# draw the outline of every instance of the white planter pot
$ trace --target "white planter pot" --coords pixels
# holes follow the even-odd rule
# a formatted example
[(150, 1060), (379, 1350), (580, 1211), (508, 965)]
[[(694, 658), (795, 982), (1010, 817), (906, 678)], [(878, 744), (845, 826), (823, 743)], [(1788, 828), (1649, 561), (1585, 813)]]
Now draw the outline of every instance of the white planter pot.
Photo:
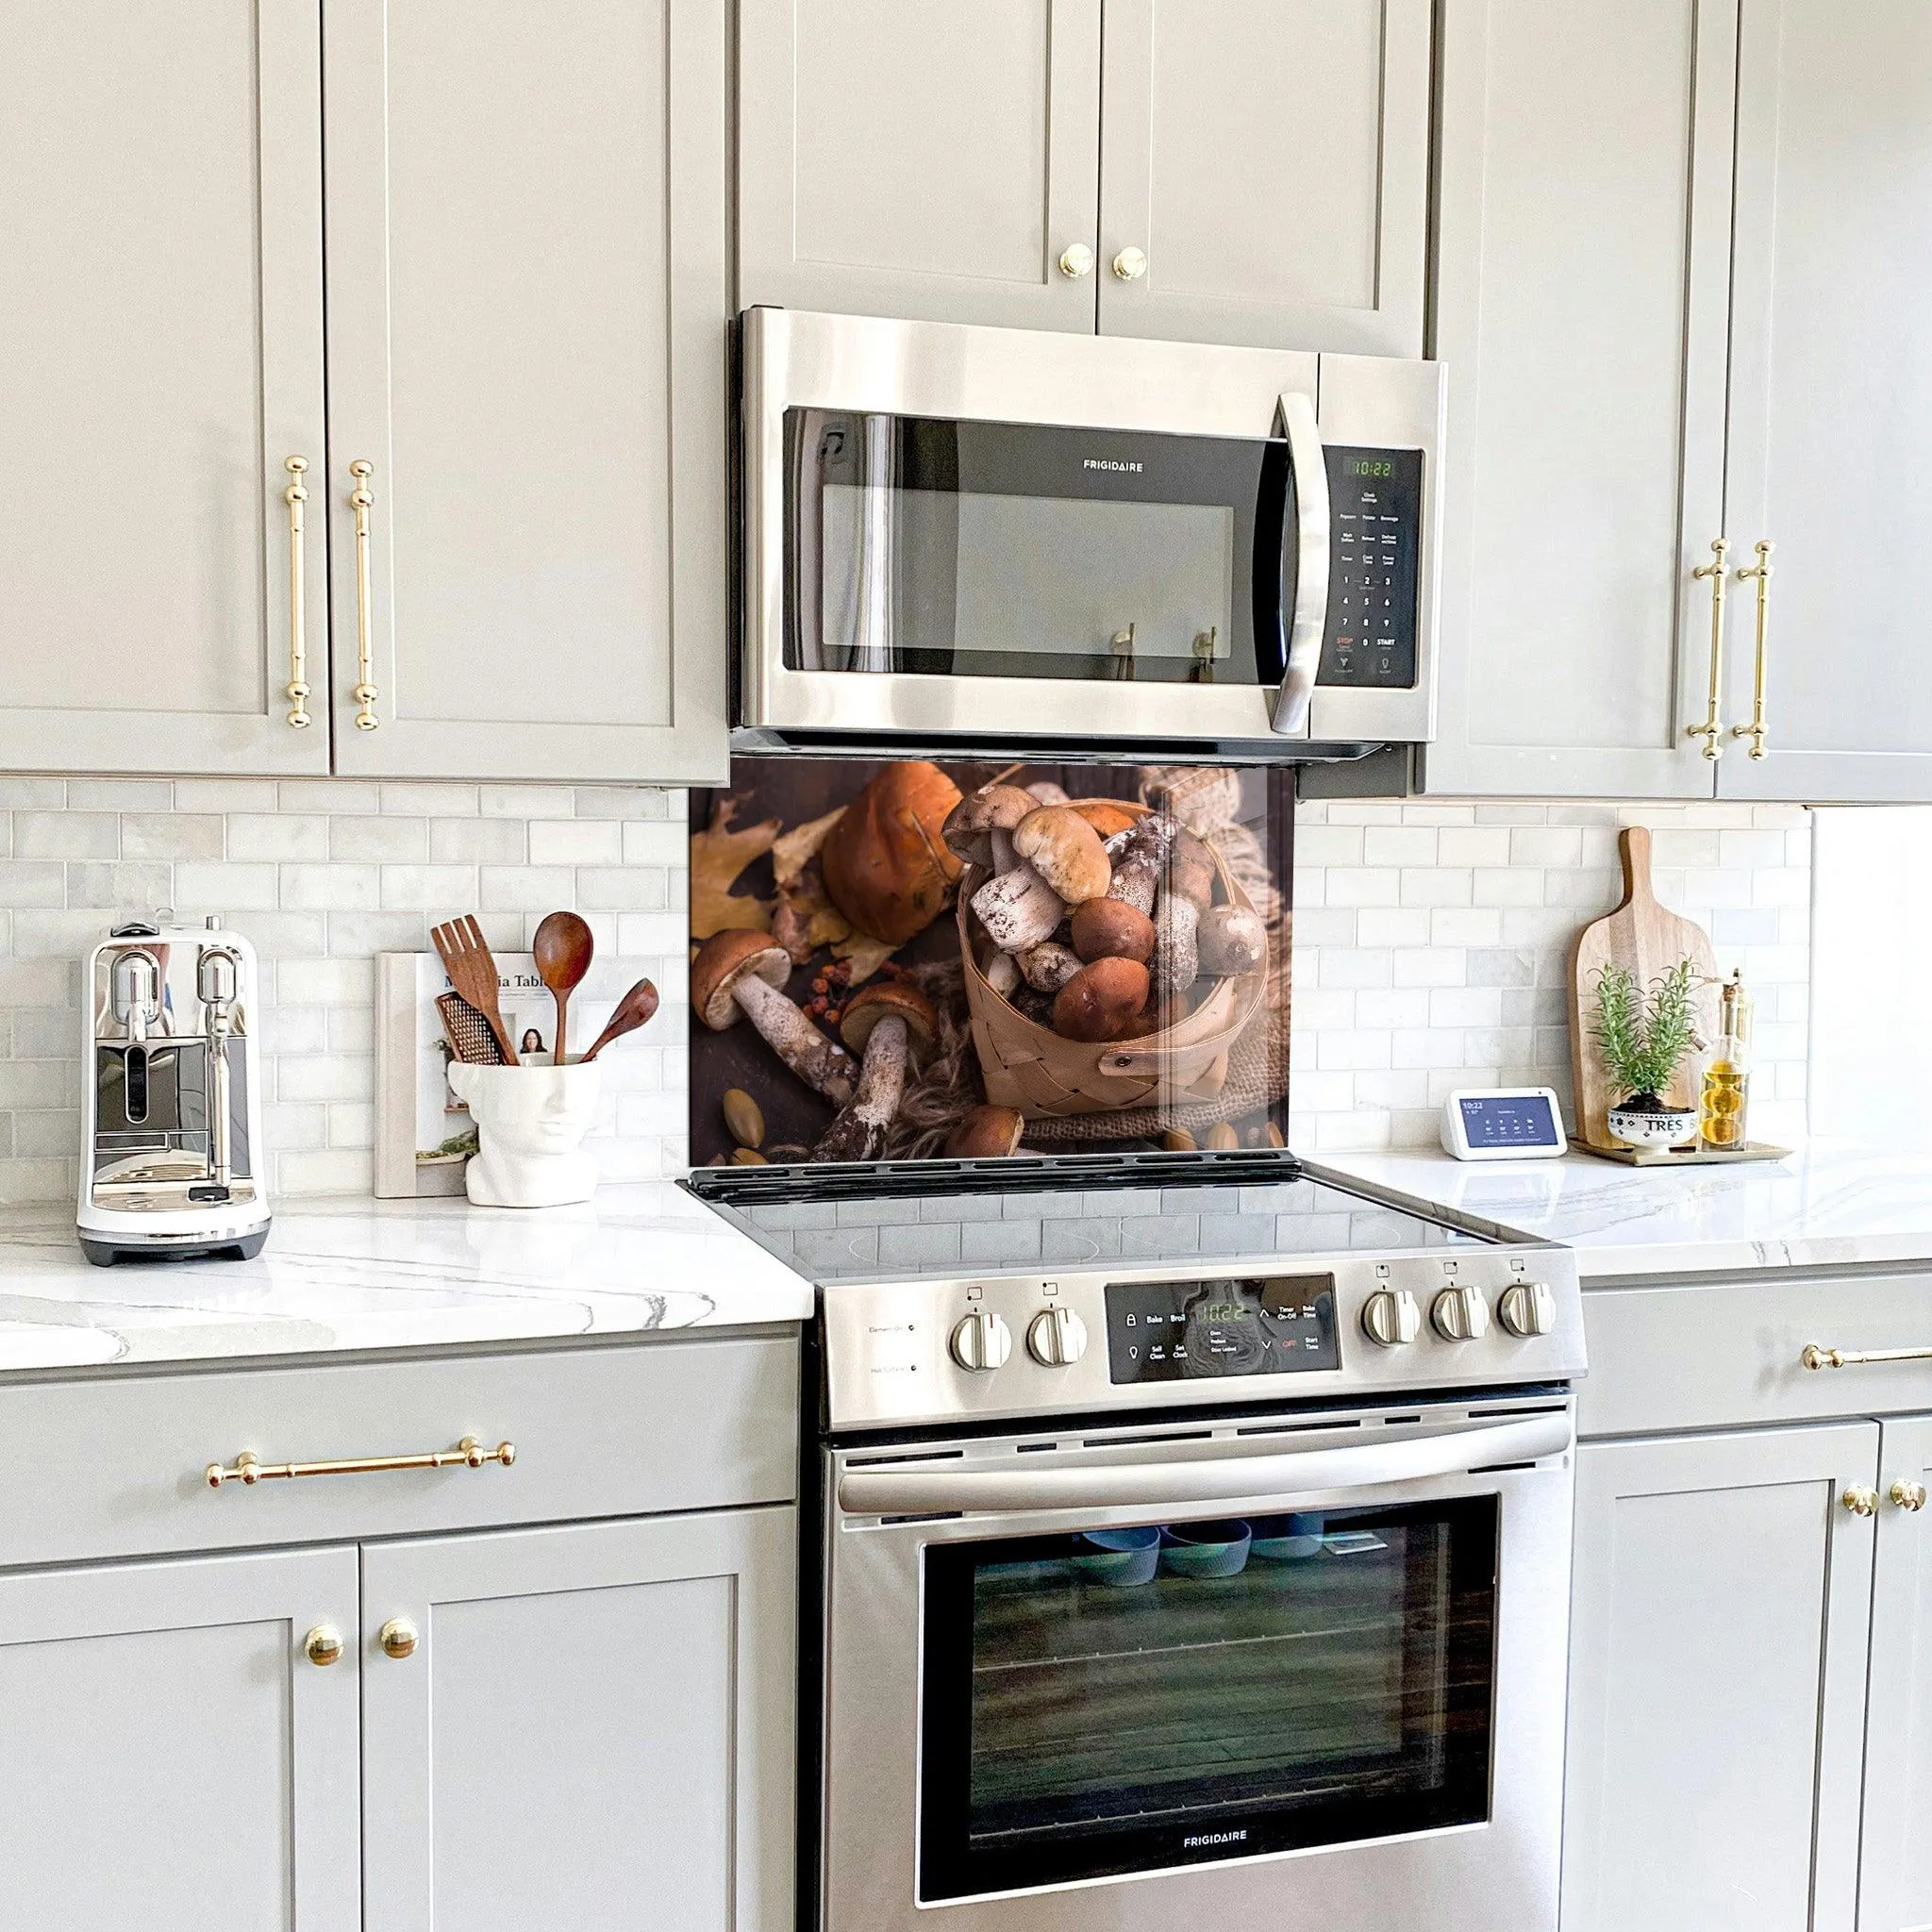
[(470, 1109), (478, 1129), (479, 1152), (466, 1166), (466, 1192), (473, 1203), (493, 1207), (543, 1208), (587, 1201), (593, 1193), (599, 1177), (596, 1158), (580, 1150), (582, 1141), (594, 1117), (601, 1086), (601, 1067), (593, 1062), (559, 1067), (453, 1064), (449, 1070), (450, 1085)]
[(1607, 1123), (1611, 1135), (1628, 1146), (1643, 1148), (1664, 1148), (1677, 1145), (1694, 1138), (1699, 1119), (1694, 1109), (1638, 1110), (1616, 1107), (1607, 1110)]

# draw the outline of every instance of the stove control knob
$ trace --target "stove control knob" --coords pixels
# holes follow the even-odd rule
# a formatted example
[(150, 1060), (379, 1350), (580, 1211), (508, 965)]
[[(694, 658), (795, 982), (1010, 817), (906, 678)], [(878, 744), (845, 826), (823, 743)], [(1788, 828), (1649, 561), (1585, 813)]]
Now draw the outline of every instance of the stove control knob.
[(1479, 1289), (1469, 1284), (1444, 1288), (1436, 1297), (1431, 1309), (1432, 1324), (1440, 1336), (1450, 1341), (1468, 1341), (1479, 1340), (1488, 1332), (1491, 1313)]
[(983, 1309), (968, 1314), (952, 1331), (949, 1346), (952, 1357), (960, 1368), (973, 1373), (990, 1373), (1001, 1367), (1009, 1357), (1012, 1336), (1007, 1324), (997, 1313)]
[(1361, 1327), (1371, 1340), (1387, 1348), (1414, 1342), (1420, 1331), (1421, 1316), (1414, 1296), (1407, 1291), (1384, 1289), (1372, 1293), (1362, 1307)]
[(1044, 1309), (1032, 1320), (1026, 1333), (1026, 1348), (1036, 1362), (1047, 1367), (1067, 1367), (1079, 1360), (1086, 1351), (1088, 1338), (1084, 1321), (1071, 1308), (1063, 1306)]
[(1497, 1305), (1497, 1316), (1505, 1329), (1517, 1338), (1525, 1339), (1549, 1335), (1555, 1329), (1557, 1313), (1554, 1294), (1548, 1286), (1540, 1282), (1517, 1281), (1506, 1289)]

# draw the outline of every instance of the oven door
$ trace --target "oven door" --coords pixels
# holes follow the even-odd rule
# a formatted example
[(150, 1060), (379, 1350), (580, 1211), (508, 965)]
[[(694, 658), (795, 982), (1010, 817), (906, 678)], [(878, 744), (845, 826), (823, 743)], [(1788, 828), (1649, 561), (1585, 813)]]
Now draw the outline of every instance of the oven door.
[(1275, 1932), (1361, 1932), (1409, 1922), (1441, 1932), (1556, 1925), (1572, 1477), (1570, 1416), (1560, 1402), (1541, 1410), (1280, 1418), (901, 1451), (844, 1451), (830, 1457), (824, 1906), (826, 1932), (909, 1925), (922, 1907), (978, 1932), (1162, 1932), (1197, 1911)]
[[(1311, 353), (1224, 349), (752, 309), (743, 319), (746, 584), (739, 722), (795, 737), (861, 733), (998, 741), (1032, 738), (1177, 743), (1306, 742), (1321, 724), (1317, 682), (1383, 701), (1348, 718), (1376, 737), (1411, 736), (1424, 711), (1424, 500), (1432, 422), (1407, 446), (1357, 447), (1317, 425), (1324, 361)], [(1341, 358), (1334, 417), (1395, 428), (1419, 369), (1430, 397), (1441, 388), (1431, 366)]]

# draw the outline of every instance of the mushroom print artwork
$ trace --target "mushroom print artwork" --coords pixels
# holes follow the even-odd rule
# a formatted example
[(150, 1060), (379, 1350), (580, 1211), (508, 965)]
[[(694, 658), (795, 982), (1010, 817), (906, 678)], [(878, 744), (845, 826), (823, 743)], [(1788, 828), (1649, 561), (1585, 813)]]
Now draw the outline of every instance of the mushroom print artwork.
[(998, 1159), (1017, 1155), (1283, 1146), (1287, 1116), (1292, 774), (1279, 768), (935, 763), (785, 757), (738, 760), (730, 788), (691, 792), (691, 1160), (698, 1166)]

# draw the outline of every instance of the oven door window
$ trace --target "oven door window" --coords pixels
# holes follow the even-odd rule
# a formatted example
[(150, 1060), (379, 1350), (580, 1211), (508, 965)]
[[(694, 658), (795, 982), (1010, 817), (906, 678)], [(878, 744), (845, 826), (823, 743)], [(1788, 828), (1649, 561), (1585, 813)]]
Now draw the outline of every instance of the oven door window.
[(794, 408), (786, 414), (786, 665), (790, 670), (1248, 686), (1280, 679), (1284, 515), (1292, 498), (1286, 442), (905, 417)]
[(1171, 1523), (1148, 1549), (1145, 1531), (928, 1545), (925, 1555), (920, 1898), (936, 1901), (1473, 1824), (1488, 1818), (1493, 1714), (1498, 1507), (1495, 1496), (1224, 1524)]

